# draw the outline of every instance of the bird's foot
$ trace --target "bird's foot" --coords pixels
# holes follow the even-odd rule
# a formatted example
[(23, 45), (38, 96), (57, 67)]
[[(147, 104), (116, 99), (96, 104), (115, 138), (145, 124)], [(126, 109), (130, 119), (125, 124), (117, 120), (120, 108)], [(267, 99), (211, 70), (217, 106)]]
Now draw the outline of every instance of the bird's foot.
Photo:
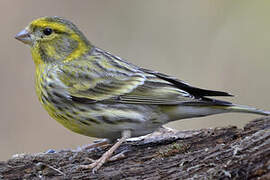
[(109, 140), (105, 139), (101, 139), (103, 140), (94, 141), (94, 143), (90, 144), (87, 145), (80, 148), (81, 151), (88, 150), (90, 149), (99, 147), (109, 144)]
[(94, 160), (90, 158), (87, 158), (87, 160), (91, 162), (91, 164), (85, 165), (80, 165), (79, 168), (82, 169), (92, 169), (92, 173), (94, 174), (107, 162), (119, 160), (125, 158), (124, 152), (121, 152), (121, 153), (114, 155), (116, 156), (109, 157), (105, 155), (106, 153), (100, 158), (98, 160)]
[(112, 156), (115, 151), (126, 139), (130, 137), (130, 131), (128, 130), (122, 132), (122, 138), (117, 142), (107, 151), (97, 160), (88, 159), (93, 162), (92, 163), (88, 165), (80, 165), (79, 168), (84, 169), (92, 169), (92, 172), (95, 173), (101, 168), (104, 163), (105, 163), (110, 159), (114, 160), (118, 160), (119, 158), (123, 158), (124, 156), (124, 154), (122, 153), (115, 155), (117, 156)]

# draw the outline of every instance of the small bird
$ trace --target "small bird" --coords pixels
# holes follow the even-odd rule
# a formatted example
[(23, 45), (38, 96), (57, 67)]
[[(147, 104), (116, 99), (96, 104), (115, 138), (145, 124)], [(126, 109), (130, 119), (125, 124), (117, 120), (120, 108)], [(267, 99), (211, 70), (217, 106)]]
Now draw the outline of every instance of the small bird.
[(145, 135), (151, 133), (167, 123), (181, 119), (199, 117), (215, 114), (231, 112), (253, 113), (263, 115), (270, 115), (270, 112), (260, 110), (253, 108), (211, 98), (213, 96), (233, 96), (225, 92), (209, 90), (194, 87), (176, 78), (154, 71), (142, 68), (132, 64), (97, 47), (90, 43), (81, 31), (71, 22), (63, 18), (57, 17), (43, 17), (32, 21), (27, 27), (15, 36), (15, 38), (30, 46), (32, 55), (35, 65), (35, 86), (37, 95), (39, 100), (50, 116), (72, 131), (88, 136), (107, 139), (111, 142), (116, 142), (112, 147), (97, 160), (91, 164), (87, 165), (82, 165), (83, 168), (93, 168), (94, 173), (111, 157), (113, 153), (127, 138)]

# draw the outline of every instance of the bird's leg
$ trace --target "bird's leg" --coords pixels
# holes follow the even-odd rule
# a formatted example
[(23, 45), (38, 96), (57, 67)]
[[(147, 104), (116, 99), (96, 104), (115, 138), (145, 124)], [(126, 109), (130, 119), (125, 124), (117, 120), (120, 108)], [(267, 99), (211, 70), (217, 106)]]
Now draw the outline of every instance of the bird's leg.
[(94, 173), (97, 172), (98, 169), (106, 162), (110, 159), (114, 151), (127, 139), (131, 137), (131, 133), (130, 130), (126, 130), (122, 132), (122, 136), (121, 139), (119, 139), (117, 143), (116, 143), (106, 152), (100, 157), (102, 158), (100, 158), (91, 164), (87, 165), (81, 165), (80, 167), (84, 169), (92, 169), (93, 174)]

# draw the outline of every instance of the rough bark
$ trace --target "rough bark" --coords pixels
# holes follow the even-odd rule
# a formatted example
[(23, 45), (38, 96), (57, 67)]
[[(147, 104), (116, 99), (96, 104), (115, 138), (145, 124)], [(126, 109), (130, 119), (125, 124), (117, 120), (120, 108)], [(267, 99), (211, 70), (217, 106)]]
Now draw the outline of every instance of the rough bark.
[(92, 174), (91, 170), (83, 170), (77, 169), (78, 165), (90, 163), (86, 158), (98, 159), (104, 152), (110, 148), (110, 144), (97, 148), (77, 150), (76, 151), (66, 150), (55, 152), (42, 153), (31, 155), (18, 155), (9, 160), (4, 162), (0, 162), (0, 179), (102, 179), (200, 179), (270, 179), (270, 117), (264, 117), (248, 123), (242, 130), (232, 126), (223, 128), (206, 129), (187, 131), (162, 131), (136, 141), (127, 142), (120, 146), (116, 153), (124, 152), (126, 158), (106, 163), (96, 174)]

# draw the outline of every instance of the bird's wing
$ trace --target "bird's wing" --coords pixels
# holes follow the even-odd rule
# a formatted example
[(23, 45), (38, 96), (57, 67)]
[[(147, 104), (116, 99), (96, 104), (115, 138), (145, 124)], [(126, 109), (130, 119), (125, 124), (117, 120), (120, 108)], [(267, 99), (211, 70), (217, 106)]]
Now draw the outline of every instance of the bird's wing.
[(228, 93), (219, 91), (208, 90), (194, 87), (187, 84), (173, 77), (168, 76), (164, 74), (159, 73), (144, 69), (139, 69), (143, 71), (146, 78), (143, 85), (139, 86), (130, 93), (123, 95), (119, 96), (115, 101), (119, 102), (128, 103), (151, 104), (174, 105), (178, 104), (189, 105), (231, 105), (230, 102), (213, 99), (208, 98), (204, 96), (233, 96)]
[(60, 66), (58, 73), (58, 77), (61, 82), (65, 84), (68, 92), (74, 101), (78, 101), (84, 103), (89, 103), (101, 101), (111, 103), (147, 104), (156, 105), (174, 105), (184, 103), (191, 103), (202, 102), (202, 98), (207, 99), (203, 96), (224, 95), (230, 95), (222, 92), (205, 90), (192, 87), (174, 78), (155, 72), (149, 70), (141, 69), (109, 54), (101, 51), (96, 54), (89, 59), (71, 62), (71, 63)]
[(171, 83), (176, 87), (185, 91), (186, 91), (196, 97), (213, 96), (234, 96), (229, 93), (220, 91), (211, 90), (203, 89), (195, 87), (192, 86), (174, 77), (154, 71), (153, 71), (146, 69), (140, 68), (140, 70), (146, 73), (151, 74), (163, 80), (167, 81)]

